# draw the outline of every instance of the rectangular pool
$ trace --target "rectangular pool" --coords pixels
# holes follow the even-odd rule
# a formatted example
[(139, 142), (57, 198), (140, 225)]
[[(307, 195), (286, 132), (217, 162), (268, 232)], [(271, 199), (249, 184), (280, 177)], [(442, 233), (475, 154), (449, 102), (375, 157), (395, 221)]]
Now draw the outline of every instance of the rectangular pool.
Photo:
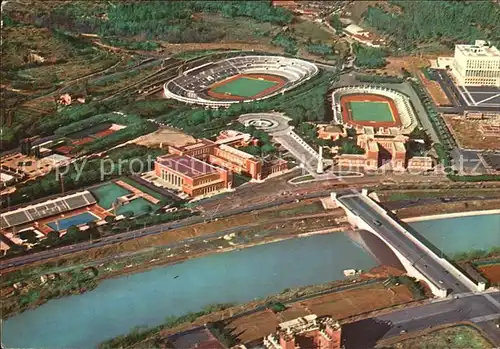
[(46, 224), (55, 231), (60, 231), (68, 229), (71, 226), (76, 226), (90, 222), (98, 220), (97, 217), (88, 212), (83, 213), (69, 217), (60, 219)]

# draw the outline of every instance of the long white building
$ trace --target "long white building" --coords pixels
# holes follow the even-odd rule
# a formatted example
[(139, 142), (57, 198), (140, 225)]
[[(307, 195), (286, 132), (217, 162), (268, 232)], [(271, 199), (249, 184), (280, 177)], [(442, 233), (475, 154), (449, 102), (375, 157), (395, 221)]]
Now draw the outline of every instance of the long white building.
[(456, 45), (455, 50), (454, 59), (452, 65), (452, 70), (458, 85), (465, 86), (493, 86), (500, 87), (500, 51), (495, 47), (489, 45), (485, 40), (476, 40), (474, 45)]

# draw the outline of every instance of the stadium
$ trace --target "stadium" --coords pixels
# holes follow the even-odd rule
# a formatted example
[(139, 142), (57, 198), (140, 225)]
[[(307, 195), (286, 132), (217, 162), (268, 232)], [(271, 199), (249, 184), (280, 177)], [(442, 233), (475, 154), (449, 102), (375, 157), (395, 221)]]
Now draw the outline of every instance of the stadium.
[(238, 56), (215, 62), (210, 62), (186, 71), (181, 75), (164, 84), (164, 93), (165, 97), (191, 104), (197, 104), (209, 107), (227, 107), (231, 104), (265, 99), (294, 88), (298, 86), (317, 74), (319, 70), (317, 66), (306, 61), (278, 56)]
[(388, 128), (391, 127), (397, 127), (404, 133), (409, 133), (416, 127), (417, 123), (416, 116), (410, 100), (405, 94), (388, 88), (376, 86), (364, 85), (360, 86), (349, 86), (341, 87), (333, 91), (332, 96), (332, 105), (334, 121), (339, 124), (343, 124), (352, 127), (356, 128), (368, 126)]

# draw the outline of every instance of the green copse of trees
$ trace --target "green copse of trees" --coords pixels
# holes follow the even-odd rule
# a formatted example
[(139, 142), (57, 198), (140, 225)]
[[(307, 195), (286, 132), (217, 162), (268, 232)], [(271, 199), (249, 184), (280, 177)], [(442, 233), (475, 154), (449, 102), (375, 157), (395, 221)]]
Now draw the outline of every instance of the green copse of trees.
[(492, 1), (441, 1), (437, 0), (420, 2), (416, 1), (391, 1), (390, 3), (401, 8), (398, 14), (388, 13), (377, 7), (369, 7), (363, 18), (369, 26), (376, 28), (379, 32), (389, 35), (395, 42), (397, 46), (405, 50), (411, 50), (415, 48), (421, 43), (438, 42), (452, 48), (456, 42), (472, 43), (475, 39), (490, 39), (497, 45), (500, 41), (498, 34), (500, 30), (500, 7)]
[(364, 46), (355, 42), (353, 45), (354, 51), (356, 58), (354, 62), (355, 65), (361, 68), (375, 69), (384, 67), (387, 63), (385, 58), (387, 55), (382, 49), (371, 47)]

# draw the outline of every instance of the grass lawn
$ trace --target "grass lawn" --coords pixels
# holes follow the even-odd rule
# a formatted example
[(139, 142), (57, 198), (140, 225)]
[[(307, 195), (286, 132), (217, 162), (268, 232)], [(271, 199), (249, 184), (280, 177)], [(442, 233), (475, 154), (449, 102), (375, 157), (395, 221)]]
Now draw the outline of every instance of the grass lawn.
[(125, 195), (130, 194), (130, 191), (114, 183), (109, 183), (90, 190), (97, 198), (98, 204), (105, 209), (110, 209), (113, 203), (117, 198)]
[(349, 102), (349, 107), (351, 111), (352, 117), (354, 121), (380, 121), (378, 122), (394, 121), (394, 119), (388, 103), (382, 102), (354, 102)]
[(277, 82), (270, 81), (243, 77), (231, 81), (227, 83), (214, 88), (212, 91), (222, 94), (229, 94), (235, 96), (247, 97), (251, 97), (256, 95), (271, 87), (277, 85)]
[(436, 331), (427, 335), (421, 336), (398, 343), (394, 348), (401, 349), (446, 349), (450, 348), (457, 349), (487, 349), (492, 348), (491, 344), (474, 328), (466, 326), (456, 326)]

